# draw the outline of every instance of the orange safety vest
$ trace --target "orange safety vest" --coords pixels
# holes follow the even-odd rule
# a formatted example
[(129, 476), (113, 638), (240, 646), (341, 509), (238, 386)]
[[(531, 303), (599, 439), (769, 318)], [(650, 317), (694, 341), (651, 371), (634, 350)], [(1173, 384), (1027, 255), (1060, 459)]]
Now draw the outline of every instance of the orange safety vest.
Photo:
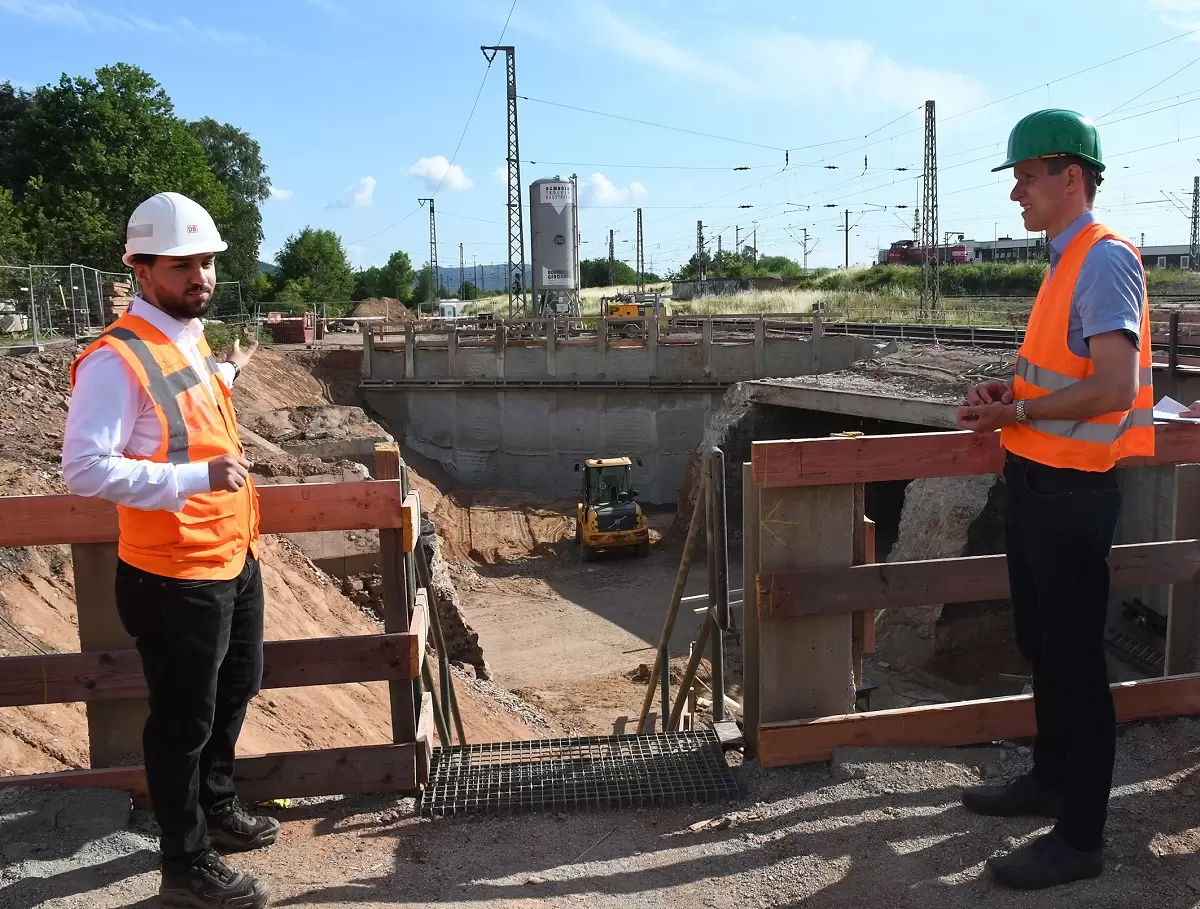
[[(1140, 325), (1139, 388), (1131, 410), (1100, 415), (1084, 420), (1035, 420), (1001, 428), (1001, 445), (1009, 452), (1048, 466), (1100, 472), (1110, 469), (1122, 458), (1154, 455), (1152, 360), (1148, 295), (1144, 292)], [(1017, 359), (1013, 386), (1014, 400), (1035, 399), (1066, 388), (1094, 374), (1093, 360), (1074, 354), (1067, 344), (1072, 297), (1086, 255), (1097, 242), (1111, 238), (1125, 243), (1138, 254), (1132, 243), (1098, 222), (1085, 226), (1067, 247), (1052, 274), (1048, 273), (1040, 288)]]
[[(148, 456), (125, 455), (159, 463), (181, 464), (208, 460), (231, 453), (242, 453), (231, 394), (218, 375), (217, 363), (203, 336), (198, 344), (206, 366), (206, 376), (199, 376), (179, 347), (145, 319), (125, 313), (79, 356), (70, 367), (72, 388), (80, 362), (104, 345), (118, 353), (137, 377), (154, 406), (162, 431), (162, 441), (156, 453)], [(229, 580), (237, 577), (244, 567), (247, 551), (256, 557), (259, 529), (258, 497), (250, 478), (238, 492), (218, 491), (198, 494), (188, 498), (181, 513), (119, 506), (119, 557), (130, 565), (156, 575), (189, 580)], [(201, 385), (206, 382), (212, 388), (211, 398)]]

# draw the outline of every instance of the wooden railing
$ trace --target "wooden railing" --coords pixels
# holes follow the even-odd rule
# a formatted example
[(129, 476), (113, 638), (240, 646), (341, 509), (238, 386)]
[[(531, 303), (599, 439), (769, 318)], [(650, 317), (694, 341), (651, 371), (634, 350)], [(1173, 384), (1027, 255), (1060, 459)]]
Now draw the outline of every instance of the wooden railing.
[[(364, 746), (239, 757), (235, 770), (240, 795), (252, 799), (385, 791), (416, 791), (427, 782), (433, 737), (432, 701), (419, 687), (429, 628), (428, 595), (408, 578), (421, 523), (418, 495), (402, 490), (402, 463), (394, 443), (376, 447), (374, 480), (364, 482), (259, 486), (262, 533), (379, 529), (386, 633), (264, 643), (264, 689), (379, 681), (390, 682), (393, 744)], [(127, 789), (143, 805), (147, 803), (144, 769), (139, 766), (110, 766), (141, 751), (141, 729), (146, 713), (146, 690), (139, 657), (116, 614), (114, 587), (117, 525), (115, 508), (105, 501), (65, 495), (0, 497), (0, 547), (71, 544), (82, 652), (0, 658), (0, 707), (84, 701), (88, 715), (91, 769), (0, 777), (0, 786), (46, 785)]]
[[(873, 624), (874, 611), (1007, 598), (1009, 589), (1005, 555), (876, 564), (864, 545), (863, 483), (990, 474), (1001, 472), (1004, 458), (997, 434), (933, 433), (927, 434), (755, 442), (744, 476), (744, 551), (746, 586), (745, 716), (747, 740), (765, 767), (829, 760), (836, 746), (953, 746), (1033, 735), (1035, 727), (1031, 695), (857, 713), (854, 709), (854, 684), (861, 673), (865, 622)], [(1113, 588), (1173, 583), (1168, 625), (1166, 677), (1113, 685), (1118, 721), (1125, 722), (1154, 717), (1200, 714), (1200, 580), (1200, 427), (1157, 427), (1155, 457), (1124, 460), (1123, 467), (1176, 465), (1175, 540), (1115, 546), (1110, 557)]]

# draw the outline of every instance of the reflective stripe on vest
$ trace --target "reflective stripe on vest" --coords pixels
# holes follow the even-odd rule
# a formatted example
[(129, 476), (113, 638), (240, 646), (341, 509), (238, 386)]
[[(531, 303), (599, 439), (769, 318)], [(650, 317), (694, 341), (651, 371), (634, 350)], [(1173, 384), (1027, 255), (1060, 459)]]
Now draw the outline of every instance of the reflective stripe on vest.
[[(163, 433), (158, 448), (150, 454), (125, 456), (171, 464), (202, 463), (220, 456), (242, 452), (231, 394), (217, 372), (216, 361), (202, 336), (197, 342), (203, 365), (197, 368), (177, 345), (144, 318), (127, 313), (78, 356), (71, 368), (72, 386), (80, 363), (103, 346), (117, 353), (134, 375), (152, 404)], [(242, 571), (247, 554), (257, 555), (259, 518), (257, 495), (251, 478), (239, 491), (200, 492), (189, 497), (178, 512), (117, 506), (120, 534), (118, 550), (121, 560), (152, 574), (190, 580), (231, 580)]]
[[(1105, 472), (1123, 458), (1152, 456), (1154, 452), (1153, 408), (1153, 378), (1148, 297), (1143, 293), (1139, 338), (1138, 388), (1130, 410), (1105, 413), (1083, 420), (1061, 420), (1039, 419), (1001, 429), (1001, 445), (1008, 451), (1048, 466)], [(1017, 399), (1031, 400), (1065, 390), (1095, 374), (1091, 358), (1074, 354), (1069, 345), (1071, 307), (1078, 278), (1089, 251), (1101, 240), (1116, 239), (1136, 251), (1131, 243), (1095, 221), (1081, 229), (1067, 247), (1053, 273), (1048, 273), (1039, 290), (1014, 370), (1013, 391)]]
[[(105, 333), (124, 342), (137, 358), (145, 371), (149, 384), (148, 393), (165, 414), (167, 425), (167, 459), (169, 463), (182, 464), (189, 462), (188, 450), (189, 446), (188, 429), (178, 402), (177, 395), (204, 382), (190, 365), (184, 368), (168, 374), (164, 374), (149, 347), (139, 336), (129, 329), (114, 325)], [(205, 359), (215, 365), (215, 358), (210, 356)], [(215, 366), (210, 366), (210, 370), (215, 374)]]
[[(1061, 391), (1081, 380), (1043, 367), (1032, 364), (1022, 356), (1018, 356), (1014, 374), (1034, 385), (1052, 392)], [(1139, 369), (1139, 385), (1152, 385), (1153, 377), (1153, 367), (1144, 367)]]

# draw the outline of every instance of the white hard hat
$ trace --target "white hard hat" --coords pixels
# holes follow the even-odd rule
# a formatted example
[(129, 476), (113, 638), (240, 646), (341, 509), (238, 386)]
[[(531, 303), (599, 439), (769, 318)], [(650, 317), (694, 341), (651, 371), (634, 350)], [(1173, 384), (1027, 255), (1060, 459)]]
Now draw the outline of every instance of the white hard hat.
[(173, 256), (184, 256), (225, 251), (228, 247), (222, 239), (212, 217), (200, 204), (181, 194), (173, 192), (161, 192), (142, 202), (128, 220), (126, 250), (122, 260), (126, 266), (132, 266), (134, 256), (142, 254)]

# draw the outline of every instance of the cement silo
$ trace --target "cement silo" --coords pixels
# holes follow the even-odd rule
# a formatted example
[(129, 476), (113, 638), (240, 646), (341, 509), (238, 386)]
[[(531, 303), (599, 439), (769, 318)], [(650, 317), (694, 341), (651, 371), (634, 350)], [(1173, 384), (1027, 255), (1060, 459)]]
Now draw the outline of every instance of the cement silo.
[(557, 316), (578, 316), (580, 312), (579, 285), (579, 244), (575, 178), (565, 180), (557, 177), (553, 179), (540, 179), (530, 184), (529, 195), (533, 303), (532, 312), (534, 319)]

